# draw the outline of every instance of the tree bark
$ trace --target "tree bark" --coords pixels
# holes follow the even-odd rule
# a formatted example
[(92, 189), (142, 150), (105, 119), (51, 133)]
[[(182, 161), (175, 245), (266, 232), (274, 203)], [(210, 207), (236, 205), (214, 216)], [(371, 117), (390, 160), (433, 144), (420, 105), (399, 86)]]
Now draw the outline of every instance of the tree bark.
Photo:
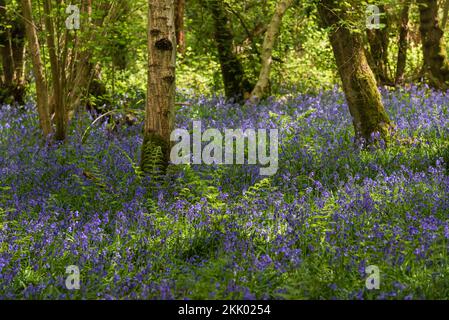
[(363, 45), (361, 35), (350, 30), (341, 22), (346, 19), (339, 1), (329, 0), (321, 0), (318, 5), (319, 14), (325, 27), (331, 28), (330, 35), (330, 40), (334, 53), (336, 61), (349, 109), (353, 119), (353, 123), (357, 140), (362, 138), (366, 144), (372, 142), (372, 134), (379, 132), (383, 138), (387, 137), (391, 127), (391, 123), (383, 105), (380, 93), (379, 93), (374, 75), (368, 64)]
[(449, 13), (449, 0), (446, 0), (444, 4), (443, 12), (443, 16), (441, 25), (441, 29), (444, 31), (446, 29)]
[(422, 41), (425, 67), (429, 78), (430, 84), (435, 88), (445, 90), (449, 89), (449, 64), (444, 43), (443, 32), (439, 25), (438, 16), (438, 4), (437, 0), (419, 0), (418, 2), (420, 13), (420, 29)]
[(408, 44), (409, 22), (410, 0), (404, 0), (403, 7), (401, 14), (400, 20), (399, 38), (398, 49), (397, 66), (396, 70), (395, 83), (398, 84), (403, 83), (404, 79), (407, 57)]
[(8, 31), (6, 29), (0, 37), (0, 51), (2, 59), (2, 63), (4, 79), (4, 83), (12, 84), (14, 77), (14, 63), (13, 54), (11, 46), (11, 33)]
[(293, 0), (281, 0), (278, 4), (274, 14), (266, 32), (263, 45), (261, 57), (261, 68), (259, 77), (258, 81), (253, 90), (251, 94), (251, 100), (255, 102), (263, 98), (267, 93), (269, 87), (269, 83), (272, 61), (272, 54), (274, 46), (279, 34), (281, 28), (282, 20), (286, 12), (293, 3)]
[[(14, 65), (12, 50), (10, 43), (11, 35), (9, 30), (3, 25), (0, 28), (0, 51), (2, 59), (3, 73), (5, 83), (12, 83), (13, 79)], [(8, 24), (7, 18), (6, 3), (4, 0), (0, 0), (0, 12), (1, 24)]]
[(3, 74), (0, 89), (0, 103), (16, 103), (20, 105), (24, 103), (25, 86), (24, 75), (24, 65), (25, 31), (24, 21), (20, 15), (16, 15), (13, 19), (9, 20), (7, 14), (6, 2), (4, 0), (0, 0), (0, 20), (4, 24), (9, 24), (13, 27), (9, 29), (4, 28), (4, 25), (0, 26), (0, 53), (1, 59), (0, 63), (2, 66)]
[(176, 0), (176, 9), (175, 14), (176, 18), (175, 22), (176, 30), (176, 36), (178, 47), (178, 51), (182, 53), (183, 52), (185, 51), (185, 33), (184, 24), (185, 4), (185, 0)]
[(149, 0), (148, 31), (148, 85), (146, 114), (144, 130), (144, 140), (142, 148), (141, 166), (142, 172), (154, 174), (154, 170), (164, 169), (169, 164), (170, 148), (171, 145), (170, 136), (174, 126), (176, 59), (176, 46), (175, 9), (175, 5), (174, 0)]
[(242, 65), (234, 50), (233, 39), (234, 39), (233, 34), (229, 25), (229, 20), (225, 11), (224, 8), (223, 0), (205, 0), (208, 7), (212, 14), (214, 22), (214, 36), (217, 48), (222, 74), (226, 97), (229, 99), (234, 99), (238, 102), (241, 102), (252, 91), (252, 87), (248, 80), (246, 79)]
[[(67, 45), (71, 36), (71, 32), (66, 32), (65, 38), (66, 52), (69, 51), (69, 56), (65, 53), (63, 56), (62, 70), (67, 76), (62, 78), (64, 82), (62, 86), (67, 92), (63, 93), (66, 97), (66, 113), (70, 114), (80, 106), (85, 98), (89, 95), (90, 85), (96, 75), (95, 64), (91, 61), (93, 56), (92, 46), (97, 36), (106, 37), (108, 31), (109, 33), (111, 28), (105, 28), (106, 25), (112, 25), (122, 17), (124, 17), (124, 13), (128, 10), (126, 1), (112, 2), (99, 2), (95, 8), (92, 7), (95, 2), (91, 0), (85, 0), (84, 5), (81, 9), (81, 13), (89, 17), (81, 23), (79, 33), (84, 35), (82, 41), (75, 33), (74, 46), (74, 50), (68, 50)], [(92, 16), (92, 12), (98, 13)], [(86, 104), (90, 103), (86, 100)]]
[(377, 81), (379, 85), (391, 84), (392, 82), (389, 76), (388, 71), (388, 59), (389, 37), (389, 26), (386, 9), (384, 5), (379, 5), (380, 11), (384, 14), (381, 19), (381, 23), (385, 26), (381, 29), (367, 30), (367, 34), (370, 50), (370, 57), (369, 61), (372, 60), (370, 64)]
[(65, 140), (67, 131), (66, 126), (66, 111), (63, 94), (63, 90), (61, 81), (63, 76), (66, 76), (60, 73), (60, 60), (58, 55), (58, 51), (56, 46), (54, 22), (51, 16), (52, 12), (51, 4), (51, 0), (44, 0), (44, 5), (46, 36), (50, 59), (50, 63), (52, 78), (52, 94), (53, 96), (51, 100), (54, 105), (51, 109), (55, 110), (55, 119), (56, 129), (54, 138), (59, 141)]
[(44, 136), (47, 137), (52, 133), (52, 128), (49, 113), (48, 95), (47, 84), (44, 75), (41, 59), (40, 47), (32, 13), (32, 9), (31, 0), (21, 0), (22, 9), (25, 22), (30, 54), (32, 59), (33, 71), (36, 83), (37, 107), (41, 126)]

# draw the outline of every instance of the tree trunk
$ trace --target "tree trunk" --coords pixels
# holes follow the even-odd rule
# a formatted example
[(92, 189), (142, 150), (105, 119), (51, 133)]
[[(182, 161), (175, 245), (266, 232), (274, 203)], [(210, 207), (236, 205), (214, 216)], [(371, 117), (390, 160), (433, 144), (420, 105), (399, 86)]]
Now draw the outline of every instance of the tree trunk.
[[(391, 127), (391, 123), (383, 105), (380, 93), (379, 93), (374, 75), (368, 64), (363, 45), (361, 35), (350, 30), (342, 23), (345, 18), (341, 7), (336, 0), (321, 0), (318, 6), (321, 19), (325, 27), (333, 28), (330, 32), (330, 40), (334, 53), (336, 61), (349, 109), (353, 119), (353, 123), (357, 140), (362, 138), (366, 144), (372, 142), (372, 134), (378, 132), (385, 138), (388, 136)], [(338, 16), (336, 12), (342, 15), (342, 17)]]
[(63, 90), (61, 80), (64, 75), (60, 73), (60, 61), (58, 55), (58, 50), (56, 46), (54, 23), (51, 15), (52, 13), (51, 0), (44, 0), (44, 5), (45, 21), (47, 44), (49, 52), (52, 78), (52, 102), (55, 105), (51, 108), (55, 111), (55, 119), (56, 129), (54, 138), (59, 141), (65, 140), (66, 136), (66, 110), (63, 95)]
[(255, 102), (263, 98), (267, 93), (269, 86), (270, 73), (271, 69), (272, 61), (272, 54), (274, 46), (279, 34), (281, 28), (282, 20), (286, 12), (292, 4), (294, 0), (281, 0), (278, 4), (275, 12), (269, 25), (265, 35), (262, 51), (261, 58), (261, 68), (259, 77), (258, 81), (253, 90), (251, 94), (251, 100)]
[(369, 42), (371, 63), (370, 64), (377, 81), (379, 85), (391, 84), (392, 82), (390, 79), (388, 72), (388, 58), (389, 36), (389, 25), (388, 21), (386, 14), (387, 14), (386, 9), (384, 5), (379, 6), (380, 11), (384, 14), (381, 19), (381, 23), (385, 26), (381, 29), (367, 30), (368, 42)]
[(24, 64), (25, 32), (25, 28), (23, 20), (21, 16), (21, 12), (13, 18), (10, 22), (7, 17), (7, 8), (4, 0), (0, 0), (0, 19), (1, 23), (13, 25), (11, 29), (7, 29), (0, 25), (0, 53), (1, 59), (0, 64), (2, 65), (3, 73), (3, 78), (0, 87), (0, 103), (16, 103), (20, 105), (24, 103), (25, 86), (24, 75)]
[(233, 34), (230, 28), (228, 18), (224, 8), (223, 0), (205, 0), (209, 9), (212, 14), (214, 22), (214, 36), (217, 48), (219, 61), (220, 61), (226, 97), (229, 99), (236, 99), (236, 101), (241, 102), (252, 91), (252, 87), (248, 80), (246, 79), (242, 65), (234, 50), (233, 39)]
[(22, 9), (25, 22), (30, 54), (32, 61), (34, 75), (36, 83), (37, 107), (39, 115), (40, 123), (44, 136), (47, 137), (52, 133), (52, 128), (49, 114), (48, 93), (46, 81), (44, 75), (41, 59), (40, 47), (37, 34), (35, 28), (34, 20), (32, 16), (32, 11), (31, 0), (21, 0)]
[[(111, 4), (106, 2), (102, 2), (98, 4), (99, 14), (92, 16), (92, 0), (84, 1), (80, 11), (82, 16), (87, 15), (88, 19), (81, 23), (79, 33), (84, 35), (84, 41), (79, 40), (77, 33), (73, 34), (66, 29), (65, 35), (63, 61), (61, 65), (62, 71), (62, 81), (64, 89), (65, 102), (67, 117), (80, 107), (84, 97), (88, 96), (88, 89), (90, 77), (93, 71), (93, 65), (91, 62), (92, 50), (83, 49), (83, 45), (88, 47), (93, 38), (95, 33), (98, 32), (97, 28), (103, 24), (111, 8)], [(69, 42), (73, 42), (73, 49), (69, 49)], [(64, 62), (66, 60), (69, 62)]]
[(149, 0), (148, 39), (148, 85), (146, 114), (144, 130), (144, 140), (142, 148), (141, 166), (142, 172), (154, 174), (154, 170), (161, 171), (169, 164), (170, 148), (171, 144), (170, 140), (170, 136), (174, 126), (176, 58), (175, 0)]
[(175, 24), (176, 28), (176, 36), (178, 47), (178, 51), (182, 53), (185, 51), (185, 37), (184, 22), (185, 4), (185, 0), (176, 0), (176, 12), (175, 10), (176, 16)]
[(2, 25), (0, 27), (0, 51), (2, 59), (3, 73), (5, 83), (12, 83), (13, 79), (14, 65), (13, 57), (10, 43), (11, 35), (9, 29), (5, 28), (4, 24), (8, 24), (7, 14), (6, 7), (6, 3), (4, 0), (0, 0), (0, 17)]
[[(95, 42), (95, 38), (99, 35), (101, 37), (106, 37), (108, 32), (110, 32), (110, 28), (105, 28), (106, 25), (112, 25), (122, 17), (124, 17), (124, 13), (128, 10), (126, 1), (112, 2), (99, 2), (94, 10), (92, 0), (87, 0), (81, 10), (82, 17), (85, 13), (88, 18), (81, 23), (79, 33), (84, 35), (82, 40), (75, 35), (74, 44), (74, 50), (70, 50), (67, 46), (72, 33), (66, 32), (66, 41), (64, 42), (66, 46), (62, 61), (62, 74), (67, 74), (67, 76), (62, 78), (62, 88), (68, 92), (63, 93), (65, 97), (66, 114), (71, 114), (81, 105), (83, 101), (89, 94), (89, 86), (96, 73), (95, 64), (91, 61), (93, 56), (92, 46)], [(92, 16), (92, 12), (98, 13)], [(90, 102), (85, 101), (87, 105)]]
[(423, 47), (424, 61), (425, 66), (429, 79), (431, 85), (435, 88), (445, 90), (449, 89), (449, 64), (444, 43), (443, 32), (439, 25), (438, 16), (438, 4), (437, 0), (419, 0), (418, 2), (420, 13), (420, 29)]
[(0, 37), (0, 46), (2, 61), (4, 80), (4, 82), (8, 84), (12, 84), (14, 77), (14, 63), (13, 54), (11, 46), (11, 34), (9, 30), (5, 30)]
[(395, 83), (398, 84), (403, 83), (404, 79), (407, 57), (408, 44), (409, 20), (410, 4), (410, 0), (404, 0), (403, 8), (402, 10), (400, 19), (401, 19), (400, 23), (399, 38), (398, 49), (397, 66), (395, 79)]
[(449, 13), (449, 0), (446, 0), (444, 4), (443, 12), (443, 16), (442, 20), (441, 29), (444, 31), (446, 29)]

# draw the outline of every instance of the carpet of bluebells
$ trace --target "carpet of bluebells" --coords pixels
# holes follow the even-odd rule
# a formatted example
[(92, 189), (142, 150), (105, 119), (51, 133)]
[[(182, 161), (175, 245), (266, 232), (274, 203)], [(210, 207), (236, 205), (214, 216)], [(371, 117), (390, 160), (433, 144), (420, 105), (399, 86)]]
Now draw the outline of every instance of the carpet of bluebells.
[[(91, 124), (95, 117), (83, 114), (72, 119), (68, 141), (64, 144), (46, 144), (40, 137), (35, 107), (30, 104), (21, 108), (0, 106), (0, 299), (444, 299), (449, 297), (449, 96), (423, 88), (414, 88), (383, 92), (385, 107), (396, 125), (397, 134), (387, 145), (379, 143), (369, 149), (357, 147), (344, 96), (336, 89), (315, 95), (289, 94), (280, 99), (273, 99), (260, 106), (237, 106), (226, 102), (220, 97), (192, 97), (177, 112), (177, 127), (191, 129), (193, 120), (202, 120), (203, 128), (280, 128), (280, 146), (279, 172), (273, 177), (259, 176), (259, 166), (172, 166), (165, 177), (144, 177), (139, 170), (140, 147), (142, 142), (142, 125), (128, 126), (119, 121)], [(81, 273), (81, 288), (72, 292), (66, 288), (66, 266), (77, 265)], [(366, 290), (366, 268), (374, 264), (380, 268), (380, 290)]]

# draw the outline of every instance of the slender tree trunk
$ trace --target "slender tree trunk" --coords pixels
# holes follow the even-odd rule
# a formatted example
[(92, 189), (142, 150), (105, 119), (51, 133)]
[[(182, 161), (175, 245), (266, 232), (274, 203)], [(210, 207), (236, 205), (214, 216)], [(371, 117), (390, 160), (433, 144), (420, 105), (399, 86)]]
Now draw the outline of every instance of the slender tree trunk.
[(330, 32), (330, 38), (346, 98), (352, 118), (357, 138), (361, 138), (367, 143), (370, 143), (372, 134), (378, 132), (384, 137), (388, 136), (391, 127), (391, 123), (383, 105), (380, 93), (379, 93), (374, 75), (368, 64), (364, 49), (361, 35), (348, 29), (342, 22), (345, 18), (339, 1), (329, 0), (321, 0), (318, 6), (319, 10), (319, 14), (325, 27), (333, 28)]
[(175, 0), (149, 0), (148, 37), (148, 87), (146, 113), (144, 132), (144, 140), (142, 148), (141, 167), (143, 172), (150, 173), (154, 173), (155, 164), (158, 170), (165, 168), (169, 161), (171, 141), (170, 143), (170, 136), (174, 126), (176, 58)]
[(52, 133), (52, 128), (49, 114), (48, 93), (46, 81), (44, 75), (43, 66), (41, 62), (41, 58), (40, 47), (37, 34), (34, 23), (34, 20), (32, 16), (32, 9), (31, 0), (21, 0), (22, 9), (25, 22), (30, 54), (32, 60), (33, 68), (36, 84), (37, 106), (41, 126), (44, 136), (47, 137)]
[(409, 22), (410, 0), (403, 0), (403, 8), (401, 14), (400, 20), (399, 38), (398, 49), (397, 66), (395, 79), (395, 83), (398, 84), (403, 83), (404, 79), (407, 57), (408, 44)]
[(444, 4), (443, 12), (443, 16), (441, 25), (441, 29), (444, 31), (446, 29), (449, 13), (449, 0), (446, 0)]
[[(88, 18), (81, 24), (79, 33), (84, 34), (83, 41), (75, 35), (74, 43), (74, 48), (67, 57), (63, 57), (63, 61), (68, 58), (69, 63), (63, 63), (67, 77), (63, 81), (63, 88), (67, 89), (66, 98), (66, 114), (70, 113), (80, 106), (83, 100), (89, 94), (89, 86), (95, 74), (95, 64), (91, 61), (93, 53), (89, 48), (95, 40), (98, 33), (103, 37), (105, 37), (110, 28), (102, 28), (106, 25), (112, 25), (123, 16), (123, 12), (127, 11), (126, 1), (114, 2), (100, 2), (97, 8), (104, 14), (92, 16), (93, 8), (93, 0), (87, 0), (82, 8), (81, 14), (87, 14)], [(66, 33), (66, 44), (71, 34)], [(67, 47), (64, 51), (69, 51)]]
[(4, 102), (23, 104), (24, 102), (25, 85), (24, 80), (24, 58), (25, 36), (25, 27), (21, 15), (17, 15), (10, 21), (8, 21), (6, 3), (4, 0), (0, 0), (0, 20), (4, 24), (10, 24), (13, 28), (4, 28), (4, 25), (0, 26), (0, 53), (1, 59), (0, 64), (2, 65), (3, 73), (3, 79), (0, 90), (0, 103), (6, 103)]
[[(11, 48), (11, 35), (9, 30), (3, 25), (0, 28), (0, 54), (1, 52), (3, 70), (4, 80), (5, 83), (12, 83), (13, 80), (14, 66), (13, 56)], [(0, 17), (2, 25), (3, 24), (8, 24), (6, 6), (6, 1), (0, 0)]]
[(25, 102), (25, 40), (25, 26), (21, 17), (15, 21), (15, 29), (12, 35), (11, 43), (14, 65), (14, 75), (12, 87), (12, 94), (16, 103), (22, 106)]
[(60, 71), (60, 63), (58, 55), (58, 50), (56, 46), (54, 22), (51, 15), (52, 13), (51, 0), (44, 0), (44, 5), (45, 21), (47, 44), (49, 52), (52, 78), (52, 102), (55, 106), (51, 108), (55, 111), (55, 117), (56, 129), (54, 138), (57, 140), (62, 141), (66, 139), (66, 113), (63, 95), (61, 80), (63, 76)]
[(255, 102), (263, 98), (267, 93), (269, 86), (270, 73), (271, 69), (272, 61), (272, 54), (274, 46), (279, 34), (281, 28), (282, 20), (286, 12), (292, 4), (294, 0), (282, 0), (278, 2), (276, 10), (269, 25), (265, 35), (262, 51), (261, 58), (261, 63), (262, 63), (259, 77), (258, 81), (253, 90), (251, 94), (251, 100)]
[(5, 30), (3, 34), (0, 37), (0, 46), (2, 61), (3, 71), (5, 83), (12, 84), (14, 77), (14, 61), (13, 54), (11, 46), (11, 35), (10, 31)]
[(214, 36), (217, 48), (219, 61), (220, 61), (226, 97), (229, 99), (235, 99), (239, 102), (243, 101), (246, 95), (249, 95), (252, 90), (252, 86), (246, 78), (245, 76), (243, 67), (234, 50), (233, 39), (234, 39), (233, 34), (229, 25), (229, 21), (224, 7), (223, 0), (205, 0), (209, 9), (212, 14), (214, 22)]
[(16, 86), (25, 86), (25, 51), (26, 53), (25, 46), (25, 26), (22, 21), (17, 21), (17, 27), (20, 27), (21, 23), (23, 27), (23, 30), (17, 31), (20, 33), (14, 33), (12, 41), (12, 49), (14, 64), (14, 82)]
[(449, 89), (449, 64), (444, 43), (443, 32), (439, 25), (438, 16), (438, 4), (437, 0), (419, 0), (418, 2), (420, 13), (420, 30), (422, 39), (424, 59), (424, 63), (429, 77), (430, 83), (435, 88), (444, 90)]
[(380, 12), (384, 14), (381, 19), (381, 23), (385, 26), (381, 29), (367, 30), (367, 33), (370, 50), (370, 59), (368, 59), (369, 63), (371, 59), (370, 65), (376, 77), (377, 83), (381, 85), (393, 83), (389, 76), (388, 69), (388, 59), (389, 37), (389, 26), (386, 8), (384, 5), (379, 5)]
[[(67, 117), (80, 106), (82, 100), (88, 93), (88, 89), (89, 81), (93, 66), (91, 62), (92, 50), (83, 50), (83, 46), (89, 43), (94, 36), (97, 27), (102, 25), (106, 15), (97, 15), (94, 20), (92, 17), (92, 1), (88, 1), (84, 0), (80, 10), (82, 15), (87, 13), (88, 19), (80, 24), (80, 28), (79, 33), (84, 35), (85, 42), (80, 40), (78, 36), (78, 32), (73, 33), (66, 30), (65, 35), (63, 61), (68, 60), (61, 65), (62, 70), (62, 74), (67, 74), (62, 79), (64, 90), (65, 102)], [(109, 12), (111, 4), (106, 2), (101, 2), (99, 5), (101, 11)], [(69, 49), (69, 42), (73, 42), (73, 48)]]
[(176, 36), (178, 47), (178, 51), (182, 53), (183, 52), (185, 51), (185, 35), (184, 22), (185, 4), (185, 0), (176, 0), (176, 12), (175, 10), (176, 16), (175, 24), (176, 28)]
[[(0, 80), (0, 83), (3, 87), (7, 80), (8, 74), (7, 76), (8, 70), (5, 69), (8, 68), (9, 64), (5, 63), (5, 60), (8, 59), (8, 53), (5, 49), (7, 45), (8, 41), (8, 35), (7, 30), (4, 25), (7, 21), (6, 10), (6, 5), (5, 0), (0, 0), (0, 55), (1, 61), (0, 61), (2, 68), (1, 70), (2, 72)], [(3, 102), (1, 101), (0, 101), (1, 104)]]

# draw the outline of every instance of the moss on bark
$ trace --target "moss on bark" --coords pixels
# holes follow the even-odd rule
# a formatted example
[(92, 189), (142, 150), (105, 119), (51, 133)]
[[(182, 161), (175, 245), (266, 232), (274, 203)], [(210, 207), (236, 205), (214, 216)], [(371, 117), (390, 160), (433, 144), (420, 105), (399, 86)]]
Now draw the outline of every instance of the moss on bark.
[(352, 117), (357, 140), (362, 139), (367, 143), (372, 143), (372, 134), (380, 133), (381, 138), (388, 141), (392, 125), (383, 105), (380, 93), (378, 89), (375, 77), (368, 63), (365, 53), (362, 38), (360, 34), (352, 31), (343, 23), (343, 19), (348, 19), (344, 14), (336, 16), (335, 12), (342, 12), (340, 1), (328, 0), (322, 0), (319, 5), (319, 13), (325, 27), (331, 27), (330, 40), (334, 53), (335, 57), (349, 109)]

